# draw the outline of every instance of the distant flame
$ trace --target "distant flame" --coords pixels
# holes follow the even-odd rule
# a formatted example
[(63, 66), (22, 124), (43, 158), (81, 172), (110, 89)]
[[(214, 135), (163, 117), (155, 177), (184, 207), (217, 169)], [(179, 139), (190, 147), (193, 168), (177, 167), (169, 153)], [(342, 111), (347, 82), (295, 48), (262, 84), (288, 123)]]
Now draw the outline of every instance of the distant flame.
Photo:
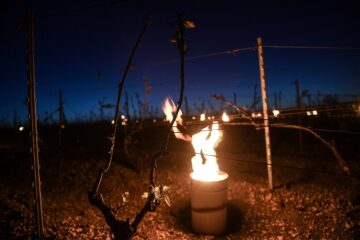
[[(169, 96), (164, 102), (162, 108), (165, 115), (167, 121), (171, 122), (173, 118), (173, 114), (172, 113), (176, 111), (176, 106), (172, 99)], [(191, 141), (191, 137), (185, 134), (181, 133), (177, 126), (177, 124), (182, 125), (182, 117), (181, 119), (182, 114), (181, 110), (180, 110), (177, 116), (177, 118), (173, 125), (172, 131), (173, 131), (176, 138), (181, 139), (185, 141)]]
[[(211, 181), (219, 181), (224, 179), (228, 176), (222, 173), (219, 169), (217, 162), (216, 152), (215, 149), (221, 141), (222, 137), (222, 132), (219, 128), (219, 125), (217, 121), (214, 121), (211, 125), (204, 128), (199, 132), (191, 136), (181, 133), (177, 127), (177, 124), (182, 125), (181, 110), (173, 126), (173, 130), (176, 138), (191, 142), (194, 148), (195, 154), (192, 158), (192, 164), (193, 172), (191, 175), (193, 179), (210, 182)], [(166, 119), (170, 122), (172, 121), (173, 117), (172, 113), (176, 111), (176, 107), (173, 101), (168, 97), (163, 104), (163, 111), (166, 115)]]
[(280, 112), (279, 110), (275, 109), (273, 111), (274, 116), (277, 117), (279, 116)]
[(222, 121), (225, 122), (229, 122), (230, 121), (229, 117), (226, 113), (225, 111), (222, 116)]

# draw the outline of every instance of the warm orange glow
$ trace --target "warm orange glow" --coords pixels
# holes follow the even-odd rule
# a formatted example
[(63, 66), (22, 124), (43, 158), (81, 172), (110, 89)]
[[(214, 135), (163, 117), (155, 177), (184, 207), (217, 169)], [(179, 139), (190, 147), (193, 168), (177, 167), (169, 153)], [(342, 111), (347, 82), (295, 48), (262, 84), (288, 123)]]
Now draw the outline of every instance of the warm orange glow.
[(280, 112), (279, 110), (275, 109), (273, 111), (274, 116), (277, 117), (279, 116)]
[[(217, 162), (216, 152), (215, 149), (221, 141), (222, 137), (222, 132), (219, 128), (218, 122), (214, 121), (211, 125), (204, 128), (199, 132), (192, 136), (192, 143), (195, 153), (192, 159), (192, 167), (193, 169), (192, 178), (203, 181), (218, 181), (224, 179), (224, 176), (219, 169)], [(203, 164), (203, 157), (205, 161)]]
[(230, 121), (229, 117), (226, 113), (225, 111), (222, 116), (222, 121), (225, 122), (229, 122)]
[(261, 118), (262, 116), (262, 114), (258, 112), (259, 113), (253, 112), (251, 115), (252, 118)]
[[(176, 110), (176, 106), (172, 99), (169, 96), (164, 102), (162, 106), (162, 109), (166, 117), (166, 120), (170, 122), (172, 121), (173, 117), (173, 112), (177, 111)], [(182, 125), (182, 117), (181, 119), (182, 114), (181, 110), (180, 110), (177, 116), (177, 118), (173, 125), (172, 131), (173, 131), (176, 138), (181, 139), (187, 141), (191, 141), (191, 137), (185, 134), (181, 133), (179, 129), (177, 128), (177, 124)]]
[[(181, 112), (180, 111), (176, 121), (175, 121), (172, 129), (176, 138), (184, 140), (192, 143), (195, 154), (192, 158), (192, 164), (193, 172), (191, 175), (192, 178), (197, 180), (210, 182), (213, 181), (219, 181), (225, 179), (228, 175), (221, 172), (218, 167), (216, 153), (215, 149), (221, 141), (222, 137), (222, 132), (219, 128), (219, 125), (217, 121), (214, 121), (211, 125), (204, 128), (200, 131), (190, 137), (190, 136), (180, 132), (181, 131), (177, 128), (177, 124), (182, 125)], [(163, 104), (163, 112), (165, 113), (167, 121), (171, 122), (173, 118), (173, 113), (176, 109), (176, 105), (174, 103), (171, 98), (167, 98)], [(201, 114), (201, 118), (203, 115), (205, 119), (205, 114)]]
[(205, 121), (206, 117), (205, 113), (202, 113), (200, 116), (200, 121)]

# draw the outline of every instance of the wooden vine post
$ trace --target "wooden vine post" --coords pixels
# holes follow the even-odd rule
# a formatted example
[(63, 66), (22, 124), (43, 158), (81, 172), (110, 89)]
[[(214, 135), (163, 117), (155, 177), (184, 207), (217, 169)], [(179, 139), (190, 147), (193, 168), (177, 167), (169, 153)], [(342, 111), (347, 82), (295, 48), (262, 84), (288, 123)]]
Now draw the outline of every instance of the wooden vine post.
[(261, 37), (257, 37), (258, 51), (258, 55), (259, 67), (261, 84), (262, 102), (263, 108), (264, 130), (265, 139), (266, 153), (267, 168), (268, 174), (268, 181), (269, 189), (272, 190), (273, 188), (272, 167), (271, 153), (270, 132), (269, 126), (268, 111), (268, 105), (266, 87), (266, 83), (264, 66), (263, 51), (262, 41)]
[(35, 73), (34, 40), (34, 32), (33, 13), (29, 11), (27, 22), (27, 75), (29, 112), (29, 118), (31, 130), (31, 141), (32, 145), (30, 150), (32, 154), (33, 162), (32, 168), (34, 172), (34, 180), (33, 185), (35, 196), (35, 209), (37, 229), (37, 233), (39, 238), (44, 235), (44, 226), (42, 206), (41, 182), (40, 177), (39, 147), (38, 144), (37, 118), (36, 103)]

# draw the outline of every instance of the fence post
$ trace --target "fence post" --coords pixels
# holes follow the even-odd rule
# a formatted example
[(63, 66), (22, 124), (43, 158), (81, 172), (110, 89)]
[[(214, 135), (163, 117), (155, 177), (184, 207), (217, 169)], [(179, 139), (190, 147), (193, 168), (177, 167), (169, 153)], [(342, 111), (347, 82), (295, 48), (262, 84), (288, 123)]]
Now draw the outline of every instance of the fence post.
[(63, 101), (63, 97), (62, 90), (60, 90), (59, 93), (59, 105), (58, 109), (59, 113), (59, 126), (58, 133), (58, 146), (61, 147), (62, 147), (63, 134), (64, 122), (64, 116)]
[(38, 141), (37, 120), (36, 101), (35, 78), (35, 69), (34, 48), (34, 44), (33, 13), (29, 11), (27, 22), (27, 64), (28, 86), (29, 113), (29, 118), (31, 125), (31, 142), (32, 144), (31, 149), (33, 160), (34, 181), (33, 185), (35, 194), (35, 203), (36, 219), (38, 235), (39, 238), (44, 235), (44, 227), (42, 207), (41, 183), (40, 176), (39, 150)]
[(273, 189), (272, 168), (271, 152), (270, 133), (269, 127), (268, 110), (268, 105), (266, 87), (266, 83), (264, 66), (263, 51), (262, 41), (261, 37), (257, 37), (258, 51), (258, 55), (259, 67), (261, 84), (262, 102), (263, 107), (264, 129), (265, 140), (266, 150), (266, 157), (267, 165), (268, 177), (268, 181), (269, 189), (271, 190)]
[[(302, 104), (300, 95), (299, 80), (296, 79), (295, 81), (296, 93), (296, 100), (297, 112), (301, 112)], [(302, 148), (302, 131), (303, 130), (299, 129), (299, 147)], [(299, 114), (297, 115), (298, 121), (298, 125), (302, 126), (301, 125), (301, 117), (303, 117)]]

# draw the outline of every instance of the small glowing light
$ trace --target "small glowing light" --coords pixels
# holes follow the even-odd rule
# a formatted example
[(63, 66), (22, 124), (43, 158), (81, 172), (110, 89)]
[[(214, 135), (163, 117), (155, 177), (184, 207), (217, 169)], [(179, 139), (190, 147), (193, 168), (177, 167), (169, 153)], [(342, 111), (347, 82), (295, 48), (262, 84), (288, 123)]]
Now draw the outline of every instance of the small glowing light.
[(262, 114), (260, 112), (256, 113), (257, 112), (253, 113), (250, 115), (254, 118), (261, 118), (262, 116)]
[(225, 111), (222, 116), (222, 121), (225, 122), (229, 122), (230, 121), (229, 117), (226, 113)]
[(121, 115), (121, 119), (125, 120), (127, 118), (123, 115)]
[(205, 113), (202, 113), (200, 116), (200, 121), (205, 121), (206, 118)]
[(115, 119), (111, 120), (111, 124), (114, 125), (115, 124), (115, 120), (113, 120)]
[(126, 122), (122, 122), (121, 125), (125, 126), (126, 124), (127, 126)]
[(192, 116), (192, 120), (196, 120), (196, 117), (194, 116)]
[(309, 111), (306, 112), (307, 116), (311, 116), (313, 114)]
[(212, 119), (209, 115), (208, 118), (208, 120), (211, 120)]
[(318, 115), (318, 114), (317, 110), (313, 110), (312, 113), (312, 115)]
[(20, 126), (19, 129), (20, 132), (24, 130), (24, 127), (22, 126)]
[(64, 129), (65, 127), (64, 123), (63, 125), (62, 123), (60, 126), (61, 129)]
[(279, 116), (280, 112), (279, 110), (275, 109), (273, 111), (274, 116), (277, 117)]
[(153, 119), (153, 123), (156, 123), (158, 121), (155, 119)]

